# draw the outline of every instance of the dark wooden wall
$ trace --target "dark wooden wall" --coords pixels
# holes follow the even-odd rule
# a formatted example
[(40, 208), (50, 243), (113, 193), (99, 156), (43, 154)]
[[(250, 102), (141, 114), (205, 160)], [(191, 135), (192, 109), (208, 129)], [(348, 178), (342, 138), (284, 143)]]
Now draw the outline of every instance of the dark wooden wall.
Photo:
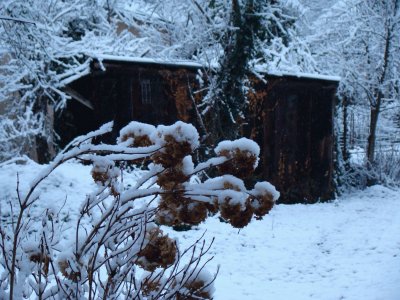
[(268, 76), (267, 83), (254, 79), (254, 91), (250, 99), (250, 110), (248, 114), (251, 131), (249, 135), (262, 146), (261, 171), (262, 177), (274, 184), (281, 193), (280, 203), (312, 203), (332, 199), (334, 195), (333, 172), (334, 168), (333, 163), (334, 134), (333, 129), (333, 118), (335, 98), (337, 83), (319, 80), (293, 77), (276, 77)]
[[(242, 134), (256, 141), (262, 148), (260, 165), (257, 171), (258, 179), (271, 181), (281, 193), (280, 203), (310, 203), (332, 199), (334, 195), (333, 174), (333, 149), (334, 145), (333, 120), (333, 112), (337, 82), (288, 76), (266, 76), (266, 80), (252, 79), (253, 89), (249, 94), (249, 110), (247, 114), (247, 124)], [(197, 121), (193, 102), (201, 100), (191, 98), (190, 89), (197, 89), (196, 68), (185, 68), (177, 66), (105, 61), (106, 71), (102, 70), (98, 63), (93, 64), (91, 74), (75, 82), (70, 86), (93, 104), (93, 111), (76, 102), (71, 102), (68, 110), (69, 120), (62, 124), (75, 123), (74, 129), (67, 130), (65, 134), (78, 135), (96, 129), (106, 122), (113, 120), (115, 124), (113, 133), (105, 138), (106, 142), (114, 142), (121, 128), (132, 120), (155, 124), (170, 124), (178, 120), (194, 123)]]
[[(102, 70), (98, 62), (93, 64), (91, 74), (80, 79), (69, 86), (93, 104), (93, 111), (74, 101), (70, 101), (67, 114), (72, 115), (76, 119), (68, 121), (75, 123), (74, 135), (79, 135), (95, 129), (106, 122), (114, 121), (114, 129), (112, 134), (106, 137), (103, 141), (110, 142), (115, 142), (121, 128), (133, 120), (153, 124), (173, 124), (177, 119), (189, 122), (195, 119), (193, 107), (193, 101), (189, 94), (190, 89), (194, 89), (197, 82), (196, 78), (197, 68), (184, 68), (177, 66), (142, 64), (136, 64), (120, 62), (105, 61), (103, 64), (107, 71)], [(64, 134), (61, 139), (71, 139)]]

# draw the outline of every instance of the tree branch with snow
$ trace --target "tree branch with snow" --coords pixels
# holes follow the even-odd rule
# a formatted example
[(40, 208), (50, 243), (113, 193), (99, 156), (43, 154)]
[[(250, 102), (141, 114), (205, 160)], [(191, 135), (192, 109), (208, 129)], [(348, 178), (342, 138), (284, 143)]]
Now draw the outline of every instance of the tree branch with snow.
[[(254, 171), (258, 164), (259, 146), (252, 141), (244, 138), (234, 141), (222, 141), (215, 149), (216, 157), (195, 165), (192, 154), (199, 146), (199, 135), (192, 125), (181, 122), (168, 126), (155, 126), (132, 122), (122, 129), (116, 145), (102, 144), (95, 145), (91, 141), (112, 130), (112, 123), (107, 124), (98, 130), (76, 139), (49, 164), (31, 183), (26, 191), (17, 190), (18, 202), (9, 204), (16, 221), (10, 224), (0, 223), (0, 249), (3, 254), (0, 260), (0, 283), (1, 293), (10, 299), (36, 297), (40, 299), (48, 299), (52, 297), (90, 299), (180, 299), (185, 298), (212, 299), (214, 276), (205, 271), (204, 266), (207, 262), (206, 254), (210, 246), (201, 239), (183, 252), (178, 249), (177, 243), (162, 232), (161, 225), (171, 226), (196, 225), (202, 222), (210, 215), (219, 211), (222, 218), (236, 228), (242, 228), (250, 222), (253, 216), (259, 219), (270, 211), (280, 194), (267, 182), (257, 183), (252, 189), (248, 189), (242, 180)], [(67, 230), (63, 229), (59, 211), (48, 209), (35, 216), (33, 208), (41, 201), (38, 187), (61, 165), (71, 159), (78, 159), (93, 164), (91, 175), (96, 184), (96, 189), (85, 197), (73, 226)], [(120, 164), (144, 162), (148, 165), (148, 171), (137, 182), (135, 186), (123, 186)], [(202, 181), (197, 174), (213, 167), (222, 175)], [(68, 244), (59, 237), (69, 235)]]

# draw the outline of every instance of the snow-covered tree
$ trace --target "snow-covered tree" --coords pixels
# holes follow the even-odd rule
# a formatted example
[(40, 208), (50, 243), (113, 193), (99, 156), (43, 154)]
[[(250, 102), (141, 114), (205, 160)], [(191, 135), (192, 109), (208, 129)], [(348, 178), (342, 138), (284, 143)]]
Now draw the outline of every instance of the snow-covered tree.
[(318, 29), (317, 38), (314, 42), (314, 49), (320, 57), (319, 62), (327, 69), (342, 76), (340, 94), (347, 103), (351, 101), (360, 105), (366, 103), (369, 108), (369, 133), (367, 141), (366, 152), (367, 163), (371, 165), (374, 161), (377, 128), (380, 115), (383, 110), (391, 110), (394, 103), (398, 106), (399, 102), (400, 48), (399, 42), (400, 36), (400, 4), (398, 0), (390, 0), (376, 1), (372, 0), (358, 1), (341, 0), (335, 5), (313, 25)]
[(0, 67), (0, 100), (5, 108), (0, 125), (0, 155), (2, 160), (24, 151), (23, 144), (29, 149), (34, 142), (45, 147), (55, 144), (51, 125), (53, 112), (62, 109), (71, 97), (62, 90), (68, 83), (88, 73), (91, 60), (103, 54), (137, 57), (148, 57), (165, 60), (190, 59), (202, 62), (208, 70), (219, 64), (216, 78), (210, 74), (209, 94), (200, 108), (205, 113), (212, 107), (216, 107), (215, 111), (220, 111), (226, 121), (239, 128), (246, 99), (247, 76), (242, 74), (256, 71), (255, 65), (262, 65), (265, 70), (304, 70), (312, 65), (306, 45), (296, 38), (296, 20), (299, 15), (299, 3), (295, 0), (263, 1), (243, 0), (187, 0), (129, 1), (91, 0), (77, 1), (3, 0), (0, 7), (0, 31), (3, 38), (0, 42), (0, 55), (2, 63)]
[[(1, 68), (2, 85), (0, 87), (1, 100), (6, 108), (2, 118), (0, 134), (3, 147), (1, 153), (2, 159), (13, 155), (22, 150), (19, 146), (24, 141), (27, 147), (31, 146), (35, 135), (44, 138), (52, 138), (52, 132), (45, 126), (47, 108), (55, 106), (56, 109), (62, 107), (67, 99), (67, 95), (60, 90), (64, 82), (73, 76), (81, 74), (87, 71), (88, 63), (76, 50), (76, 45), (71, 45), (71, 38), (63, 34), (66, 25), (60, 20), (68, 13), (67, 6), (61, 2), (25, 1), (3, 1), (0, 10), (2, 17), (0, 29), (2, 38), (1, 40), (0, 55), (3, 61)], [(71, 12), (81, 7), (78, 2), (68, 9)]]
[[(247, 96), (250, 86), (248, 76), (261, 71), (287, 71), (294, 72), (315, 70), (315, 66), (306, 44), (300, 42), (298, 27), (296, 22), (302, 11), (301, 5), (296, 1), (275, 1), (231, 0), (225, 8), (229, 11), (228, 26), (221, 40), (221, 54), (218, 58), (218, 65), (214, 73), (210, 77), (210, 84), (209, 91), (201, 106), (209, 124), (209, 134), (211, 138), (211, 144), (223, 138), (237, 138), (240, 134), (244, 121), (244, 117), (247, 106)], [(213, 1), (214, 9), (222, 6), (221, 1)]]
[(97, 0), (75, 1), (5, 0), (0, 5), (0, 33), (2, 38), (0, 42), (0, 100), (2, 108), (2, 117), (0, 123), (0, 159), (6, 159), (34, 147), (35, 142), (44, 147), (54, 144), (51, 122), (53, 111), (62, 109), (70, 98), (63, 90), (64, 86), (81, 76), (88, 74), (91, 60), (100, 54), (128, 55), (140, 57), (146, 55), (161, 56), (172, 52), (171, 47), (166, 41), (166, 33), (161, 30), (168, 22), (148, 13), (151, 6), (139, 0), (130, 5), (128, 1), (115, 1)]

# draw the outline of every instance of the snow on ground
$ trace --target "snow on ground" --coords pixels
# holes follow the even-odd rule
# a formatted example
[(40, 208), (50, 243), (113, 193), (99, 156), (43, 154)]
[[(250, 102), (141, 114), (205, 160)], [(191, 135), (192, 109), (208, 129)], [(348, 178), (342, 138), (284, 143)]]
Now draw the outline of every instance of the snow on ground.
[[(201, 226), (199, 230), (207, 230), (207, 236), (216, 236), (216, 240), (211, 252), (216, 255), (214, 261), (209, 265), (210, 269), (220, 263), (221, 269), (216, 282), (216, 299), (365, 299), (400, 299), (400, 191), (394, 191), (378, 186), (343, 197), (333, 203), (309, 205), (279, 205), (262, 221), (254, 221), (240, 232), (213, 218)], [(184, 246), (190, 239), (180, 240)], [(189, 231), (185, 236), (193, 235)]]
[[(210, 218), (203, 224), (191, 231), (175, 232), (166, 228), (170, 235), (177, 237), (182, 247), (188, 246), (206, 230), (206, 238), (216, 237), (209, 254), (216, 257), (207, 267), (211, 272), (220, 264), (220, 272), (217, 278), (215, 299), (229, 300), (242, 299), (256, 300), (267, 299), (277, 300), (282, 299), (310, 299), (327, 300), (331, 299), (396, 300), (400, 299), (400, 190), (391, 190), (378, 185), (365, 190), (346, 195), (331, 203), (308, 205), (278, 205), (261, 221), (253, 220), (249, 226), (239, 231), (220, 221), (217, 217)], [(90, 192), (94, 185), (90, 176), (90, 166), (84, 166), (77, 163), (67, 163), (59, 168), (41, 187), (42, 196), (40, 205), (34, 209), (39, 210), (49, 206), (61, 207), (65, 201), (65, 215), (72, 219), (85, 195)], [(18, 171), (22, 190), (43, 167), (30, 161), (19, 163), (0, 164), (0, 212), (3, 222), (9, 213), (6, 202), (15, 198), (16, 176)], [(126, 175), (125, 182), (134, 181), (137, 173)]]

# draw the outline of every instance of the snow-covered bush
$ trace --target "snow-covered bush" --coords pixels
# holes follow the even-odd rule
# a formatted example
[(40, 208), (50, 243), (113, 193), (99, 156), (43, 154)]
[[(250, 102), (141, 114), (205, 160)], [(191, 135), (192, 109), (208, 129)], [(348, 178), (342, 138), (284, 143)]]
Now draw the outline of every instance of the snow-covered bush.
[[(222, 142), (216, 149), (216, 157), (195, 165), (192, 159), (192, 153), (199, 145), (199, 135), (192, 125), (181, 122), (168, 126), (154, 126), (133, 122), (122, 129), (116, 145), (92, 143), (92, 139), (112, 131), (112, 123), (106, 124), (96, 131), (75, 139), (55, 159), (30, 185), (25, 193), (17, 186), (18, 203), (10, 203), (12, 222), (0, 222), (0, 299), (212, 299), (214, 276), (204, 270), (204, 257), (210, 246), (200, 239), (188, 249), (180, 251), (175, 241), (162, 232), (160, 225), (188, 225), (199, 224), (211, 214), (220, 211), (222, 217), (233, 226), (240, 228), (246, 226), (254, 216), (260, 218), (269, 212), (280, 194), (267, 182), (258, 183), (251, 189), (247, 189), (241, 178), (251, 173), (257, 165), (259, 149), (255, 143), (246, 139)], [(57, 167), (71, 159), (77, 159), (93, 165), (91, 175), (96, 183), (96, 190), (86, 196), (80, 207), (77, 219), (66, 224), (59, 219), (60, 212), (50, 208), (37, 216), (32, 209), (41, 201), (36, 189)], [(147, 159), (149, 170), (137, 181), (135, 186), (124, 186), (122, 171), (117, 166), (122, 162), (129, 163)], [(215, 166), (222, 175), (202, 182), (196, 174)], [(228, 175), (225, 171), (233, 171), (235, 175)]]
[(340, 192), (355, 189), (364, 189), (369, 186), (375, 184), (380, 184), (387, 187), (398, 187), (400, 184), (400, 152), (399, 148), (394, 146), (395, 147), (379, 149), (376, 154), (375, 162), (372, 164), (369, 163), (365, 164), (365, 151), (361, 148), (350, 151), (351, 157), (343, 169), (343, 174), (341, 174), (341, 181)]

